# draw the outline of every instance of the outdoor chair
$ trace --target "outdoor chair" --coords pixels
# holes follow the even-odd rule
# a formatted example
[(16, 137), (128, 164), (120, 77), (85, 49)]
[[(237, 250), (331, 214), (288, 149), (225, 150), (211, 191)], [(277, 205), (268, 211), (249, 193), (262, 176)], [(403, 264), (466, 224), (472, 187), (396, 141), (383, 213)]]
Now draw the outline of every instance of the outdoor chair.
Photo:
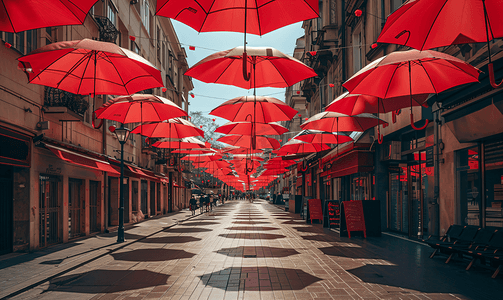
[(461, 234), (462, 234), (464, 227), (460, 225), (456, 225), (454, 224), (449, 227), (449, 228), (445, 234), (440, 239), (432, 238), (432, 236), (431, 236), (427, 239), (423, 240), (423, 242), (427, 243), (429, 246), (435, 249), (433, 253), (430, 256), (430, 258), (433, 258), (438, 251), (439, 249), (439, 245), (442, 243), (449, 242), (453, 242), (458, 239)]
[(485, 261), (486, 258), (490, 258), (498, 255), (498, 251), (503, 251), (503, 230), (495, 230), (493, 235), (487, 245), (482, 245), (474, 247), (470, 249), (461, 250), (461, 254), (472, 257), (471, 261), (465, 270), (469, 270), (478, 258), (479, 259)]
[[(484, 247), (488, 245), (496, 230), (487, 229), (483, 228), (478, 228), (475, 236), (472, 241), (465, 240), (461, 240), (461, 237), (451, 245), (446, 246), (442, 245), (440, 247), (440, 251), (444, 253), (451, 253), (445, 263), (449, 263), (454, 254), (458, 254), (462, 257), (465, 251), (474, 250), (478, 247)], [(466, 238), (471, 237), (467, 234)]]
[(449, 256), (445, 263), (449, 262), (455, 252), (451, 248), (454, 244), (457, 247), (461, 245), (466, 247), (470, 245), (474, 240), (476, 236), (480, 229), (479, 227), (473, 226), (464, 226), (463, 231), (455, 241), (448, 242), (448, 241), (438, 243), (437, 246), (440, 252), (449, 255)]

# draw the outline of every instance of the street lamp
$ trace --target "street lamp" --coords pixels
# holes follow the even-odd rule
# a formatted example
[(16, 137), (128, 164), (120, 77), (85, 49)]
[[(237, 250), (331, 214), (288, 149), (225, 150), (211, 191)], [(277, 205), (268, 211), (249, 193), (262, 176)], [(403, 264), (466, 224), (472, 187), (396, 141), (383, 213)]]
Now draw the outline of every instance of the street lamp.
[(130, 129), (124, 127), (122, 123), (120, 128), (116, 128), (115, 126), (109, 126), (109, 130), (115, 134), (121, 146), (121, 160), (120, 173), (120, 191), (119, 224), (117, 242), (121, 243), (125, 241), (124, 234), (124, 195), (123, 191), (124, 179), (124, 145), (126, 142), (130, 133)]

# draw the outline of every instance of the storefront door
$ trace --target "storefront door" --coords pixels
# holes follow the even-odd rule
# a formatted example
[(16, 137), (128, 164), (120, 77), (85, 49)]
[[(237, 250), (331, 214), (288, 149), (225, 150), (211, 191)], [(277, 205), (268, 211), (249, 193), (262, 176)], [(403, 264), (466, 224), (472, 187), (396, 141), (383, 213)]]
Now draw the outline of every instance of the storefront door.
[(153, 217), (156, 213), (156, 203), (155, 198), (156, 194), (155, 189), (155, 182), (151, 181), (150, 182), (150, 211), (149, 215)]
[(403, 233), (408, 234), (409, 230), (408, 217), (408, 185), (407, 166), (401, 164), (399, 168), (400, 172), (390, 172), (390, 176), (389, 181), (390, 185), (388, 199), (388, 223), (389, 229)]
[(99, 204), (100, 182), (96, 181), (90, 181), (89, 200), (89, 220), (90, 232), (98, 232), (100, 231), (99, 222), (99, 209), (98, 211)]
[(69, 239), (81, 236), (84, 232), (84, 223), (83, 212), (85, 207), (83, 201), (84, 197), (83, 181), (78, 179), (69, 179), (69, 189), (68, 206), (69, 210), (68, 217), (68, 235)]
[(0, 165), (0, 255), (12, 252), (13, 242), (12, 233), (13, 235), (13, 171), (11, 166)]
[(141, 201), (141, 210), (144, 215), (148, 215), (147, 207), (148, 189), (148, 182), (145, 180), (141, 180), (141, 189), (140, 193)]
[(61, 242), (61, 234), (60, 230), (61, 226), (60, 213), (60, 181), (59, 177), (44, 175), (40, 175), (39, 179), (40, 181), (40, 187), (39, 210), (40, 214), (39, 233), (39, 246), (44, 247)]

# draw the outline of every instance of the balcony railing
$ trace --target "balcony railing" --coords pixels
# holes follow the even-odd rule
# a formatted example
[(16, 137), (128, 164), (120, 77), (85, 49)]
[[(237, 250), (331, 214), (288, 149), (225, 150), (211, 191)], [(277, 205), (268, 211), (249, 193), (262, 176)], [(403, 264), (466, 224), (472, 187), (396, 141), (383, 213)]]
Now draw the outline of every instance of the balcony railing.
[(94, 17), (99, 27), (100, 37), (100, 41), (110, 42), (115, 43), (116, 40), (119, 33), (119, 32), (116, 27), (107, 17), (100, 16), (96, 16)]
[(45, 87), (44, 106), (48, 108), (60, 107), (64, 107), (78, 115), (78, 116), (83, 117), (89, 107), (89, 104), (85, 96), (75, 94), (54, 88), (50, 87)]

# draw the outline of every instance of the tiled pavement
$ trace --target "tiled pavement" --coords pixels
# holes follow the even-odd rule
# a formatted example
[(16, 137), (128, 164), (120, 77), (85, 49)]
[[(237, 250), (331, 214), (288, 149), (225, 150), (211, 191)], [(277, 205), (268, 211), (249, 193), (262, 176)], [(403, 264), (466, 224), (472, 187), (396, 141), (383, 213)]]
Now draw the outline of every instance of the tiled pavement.
[(494, 280), (490, 278), (491, 271), (478, 267), (464, 272), (465, 262), (455, 261), (446, 266), (440, 258), (429, 259), (430, 249), (423, 245), (387, 236), (379, 238), (339, 238), (337, 234), (322, 228), (319, 224), (308, 225), (296, 215), (285, 212), (263, 201), (257, 201), (253, 204), (243, 201), (234, 201), (215, 209), (213, 213), (202, 215), (169, 228), (167, 226), (189, 215), (185, 213), (146, 221), (127, 231), (128, 244), (113, 244), (114, 234), (101, 235), (76, 242), (72, 245), (65, 245), (6, 260), (0, 261), (0, 297), (14, 295), (14, 299), (272, 299), (503, 299), (503, 275)]

